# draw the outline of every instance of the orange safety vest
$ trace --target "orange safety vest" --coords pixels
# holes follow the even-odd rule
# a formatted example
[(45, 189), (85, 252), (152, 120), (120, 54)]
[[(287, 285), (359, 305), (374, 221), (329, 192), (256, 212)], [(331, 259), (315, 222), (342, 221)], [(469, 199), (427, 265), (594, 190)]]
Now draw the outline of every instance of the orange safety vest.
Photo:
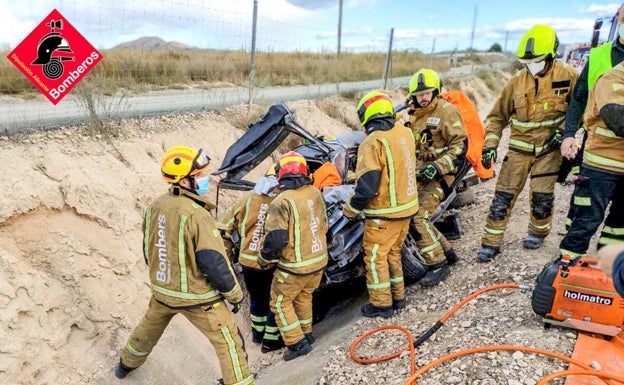
[(339, 173), (335, 166), (330, 162), (326, 162), (318, 168), (313, 174), (313, 186), (320, 191), (322, 191), (324, 187), (331, 186), (337, 186), (343, 184)]
[(485, 169), (481, 163), (482, 154), (485, 138), (485, 130), (476, 108), (470, 99), (462, 92), (458, 90), (453, 90), (441, 93), (442, 98), (456, 106), (460, 112), (466, 131), (468, 142), (468, 147), (466, 157), (472, 165), (475, 172), (481, 179), (489, 179), (493, 177), (494, 168)]

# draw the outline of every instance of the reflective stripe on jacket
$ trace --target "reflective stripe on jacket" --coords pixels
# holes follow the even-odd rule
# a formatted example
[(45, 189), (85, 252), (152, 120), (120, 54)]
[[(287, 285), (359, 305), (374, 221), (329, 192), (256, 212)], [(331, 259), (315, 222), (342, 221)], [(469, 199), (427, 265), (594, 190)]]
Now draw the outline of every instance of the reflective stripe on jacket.
[(274, 198), (264, 195), (258, 194), (251, 190), (235, 205), (227, 216), (223, 220), (228, 234), (238, 231), (240, 238), (239, 264), (243, 266), (255, 269), (261, 269), (257, 261), (261, 249), (264, 232), (264, 225), (268, 211), (268, 207)]
[(572, 67), (566, 64), (555, 61), (551, 69), (542, 77), (534, 77), (525, 68), (517, 72), (505, 85), (492, 109), (486, 118), (486, 133), (484, 147), (498, 147), (503, 130), (508, 124), (511, 128), (509, 148), (519, 152), (537, 155), (544, 151), (547, 140), (556, 128), (562, 127), (572, 92), (578, 78), (578, 72)]
[(278, 269), (290, 272), (294, 274), (309, 274), (323, 269), (328, 261), (326, 235), (328, 229), (325, 204), (323, 197), (319, 191), (310, 184), (306, 184), (296, 189), (285, 190), (278, 195), (269, 206), (265, 227), (265, 234), (278, 230), (286, 230), (288, 234), (288, 241), (281, 251), (281, 255), (277, 265)]
[[(397, 122), (392, 129), (374, 131), (367, 136), (358, 148), (358, 157), (356, 171), (356, 192), (360, 183), (365, 183), (361, 176), (371, 171), (378, 171), (380, 176), (378, 186), (370, 186), (366, 189), (378, 192), (363, 210), (366, 217), (394, 219), (413, 217), (418, 210), (418, 198), (416, 176), (415, 144), (411, 130), (403, 125)], [(350, 204), (354, 196), (352, 196), (347, 204), (352, 211), (357, 212)]]
[[(156, 199), (146, 210), (143, 223), (144, 239), (143, 245), (145, 257), (148, 263), (153, 295), (159, 302), (172, 307), (183, 307), (218, 301), (226, 297), (235, 301), (242, 298), (242, 293), (230, 265), (225, 256), (225, 251), (220, 233), (210, 212), (188, 196), (186, 192), (174, 194), (173, 189)], [(198, 266), (195, 253), (199, 250), (213, 250), (220, 254), (229, 268), (235, 286), (228, 293), (220, 293), (206, 278)]]
[(587, 109), (584, 118), (588, 132), (583, 157), (583, 165), (604, 171), (620, 174), (624, 174), (624, 138), (618, 136), (612, 131), (608, 129), (600, 116), (600, 111), (606, 104), (615, 103), (624, 105), (624, 63), (620, 63), (599, 78), (591, 91)]

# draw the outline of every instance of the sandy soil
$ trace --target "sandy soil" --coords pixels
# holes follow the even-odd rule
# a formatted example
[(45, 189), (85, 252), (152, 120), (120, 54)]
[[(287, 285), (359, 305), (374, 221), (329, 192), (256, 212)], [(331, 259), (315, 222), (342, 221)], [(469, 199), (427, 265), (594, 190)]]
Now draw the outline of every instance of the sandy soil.
[[(5, 187), (0, 193), (0, 384), (116, 384), (112, 369), (118, 358), (119, 350), (145, 310), (150, 294), (146, 270), (141, 253), (140, 217), (148, 203), (167, 189), (160, 177), (158, 164), (161, 153), (170, 146), (184, 144), (203, 147), (210, 155), (216, 171), (227, 149), (244, 131), (229, 124), (231, 118), (240, 121), (246, 110), (238, 106), (218, 113), (200, 113), (127, 121), (116, 127), (120, 137), (109, 139), (88, 135), (85, 127), (74, 127), (45, 132), (0, 137), (0, 161), (7, 166)], [(361, 373), (370, 369), (350, 363), (346, 353), (352, 338), (373, 324), (359, 317), (359, 305), (364, 300), (361, 295), (341, 302), (316, 328), (317, 342), (309, 360), (292, 365), (282, 361), (279, 353), (263, 355), (249, 342), (248, 351), (252, 368), (259, 373), (258, 384), (342, 384), (331, 364), (341, 363), (342, 368)], [(220, 377), (212, 347), (185, 319), (176, 317), (145, 364), (124, 381), (129, 384), (210, 384)], [(356, 100), (335, 97), (318, 102), (304, 101), (289, 103), (301, 125), (315, 134), (348, 132), (354, 124)], [(450, 283), (425, 291), (429, 293), (447, 292), (462, 283), (462, 269), (472, 269), (472, 257), (478, 247), (480, 230), (494, 187), (493, 181), (479, 186), (478, 202), (460, 213), (465, 227), (464, 239), (455, 245), (464, 258), (451, 277)], [(460, 81), (462, 90), (471, 92), (482, 114), (490, 108), (495, 96), (478, 77)], [(506, 241), (517, 244), (526, 231), (527, 205), (519, 204), (520, 220), (511, 223)], [(220, 215), (239, 197), (238, 193), (228, 193), (220, 197)], [(497, 264), (480, 271), (470, 270), (471, 275), (497, 275)], [(550, 236), (544, 254), (554, 253), (559, 237)], [(240, 313), (237, 320), (248, 342), (251, 331)], [(270, 164), (268, 159), (249, 175), (256, 179)], [(564, 205), (570, 191), (558, 189), (558, 204)], [(531, 274), (543, 264), (540, 258), (527, 269)], [(403, 100), (402, 91), (390, 92), (397, 103)], [(410, 303), (419, 292), (416, 286), (410, 289)], [(557, 226), (561, 227), (563, 208), (557, 212)], [(499, 73), (502, 82), (509, 76)], [(215, 188), (209, 191), (214, 201)], [(512, 261), (526, 259), (517, 255)], [(431, 294), (417, 300), (431, 299)], [(328, 115), (327, 104), (333, 107)]]

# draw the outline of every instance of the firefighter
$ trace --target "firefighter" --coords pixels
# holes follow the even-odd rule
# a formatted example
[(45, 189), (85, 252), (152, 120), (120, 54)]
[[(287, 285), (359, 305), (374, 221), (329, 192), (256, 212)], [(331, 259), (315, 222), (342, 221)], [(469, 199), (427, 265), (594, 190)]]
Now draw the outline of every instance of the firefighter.
[(569, 230), (560, 243), (560, 255), (567, 254), (574, 260), (586, 252), (591, 238), (605, 218), (607, 208), (611, 203), (598, 243), (598, 248), (610, 244), (624, 242), (624, 118), (624, 61), (601, 76), (596, 82), (590, 96), (584, 120), (587, 131), (587, 136), (579, 178), (574, 196), (575, 213)]
[(225, 240), (226, 248), (233, 259), (237, 257), (242, 270), (246, 288), (249, 293), (250, 303), (250, 313), (252, 332), (252, 342), (261, 344), (261, 351), (265, 353), (282, 348), (284, 344), (269, 305), (273, 269), (262, 269), (258, 262), (258, 257), (261, 247), (264, 234), (264, 226), (269, 206), (277, 194), (276, 188), (278, 184), (273, 165), (266, 174), (258, 181), (253, 190), (246, 194), (232, 209), (223, 221), (226, 228)]
[(358, 149), (355, 190), (343, 208), (344, 215), (351, 218), (361, 213), (365, 216), (363, 244), (365, 253), (366, 279), (370, 302), (362, 306), (361, 311), (365, 317), (391, 317), (395, 311), (405, 307), (405, 297), (401, 253), (401, 248), (408, 232), (409, 222), (418, 210), (418, 198), (416, 176), (416, 164), (414, 142), (411, 131), (403, 125), (395, 122), (393, 105), (388, 95), (378, 91), (371, 91), (362, 98), (357, 107), (359, 120), (366, 133), (366, 137)]
[[(560, 181), (564, 181), (570, 169), (575, 177), (579, 174), (582, 161), (582, 154), (587, 132), (585, 131), (582, 145), (579, 150), (575, 136), (582, 123), (582, 117), (586, 107), (589, 92), (593, 87), (598, 77), (620, 62), (624, 61), (624, 3), (618, 10), (617, 24), (618, 38), (612, 41), (592, 49), (587, 63), (583, 69), (575, 86), (569, 106), (566, 113), (565, 126), (561, 148), (562, 156), (567, 159), (568, 166), (560, 177)], [(572, 194), (565, 226), (568, 231), (574, 215), (574, 194)]]
[(283, 357), (285, 362), (310, 352), (314, 341), (312, 333), (312, 295), (320, 284), (324, 269), (328, 260), (326, 234), (328, 229), (325, 204), (321, 193), (311, 185), (305, 160), (300, 154), (290, 151), (280, 157), (278, 164), (278, 177), (280, 193), (269, 206), (265, 226), (265, 239), (258, 262), (263, 266), (277, 264), (271, 287), (270, 307), (275, 316), (277, 324), (287, 348)]
[(459, 110), (452, 104), (441, 98), (441, 82), (438, 74), (430, 69), (421, 69), (412, 76), (409, 85), (408, 103), (410, 106), (407, 112), (409, 120), (405, 123), (412, 131), (415, 140), (418, 176), (419, 209), (413, 220), (420, 235), (417, 245), (421, 252), (426, 263), (427, 273), (419, 282), (424, 286), (434, 286), (447, 277), (450, 271), (448, 264), (457, 262), (457, 256), (447, 240), (436, 228), (431, 221), (431, 216), (449, 192), (449, 187), (453, 182), (457, 168), (456, 161), (461, 157), (465, 156), (467, 136)]
[(608, 245), (600, 249), (597, 256), (599, 261), (598, 266), (604, 271), (606, 275), (612, 277), (613, 283), (616, 290), (620, 296), (624, 297), (624, 243), (620, 243), (618, 244)]
[(152, 295), (147, 311), (137, 327), (133, 330), (122, 351), (120, 361), (115, 370), (115, 375), (120, 379), (144, 363), (172, 318), (177, 314), (182, 314), (211, 341), (218, 356), (224, 384), (254, 384), (254, 374), (249, 371), (243, 340), (225, 300), (234, 306), (234, 312), (238, 311), (243, 300), (243, 294), (227, 257), (219, 231), (210, 212), (215, 206), (206, 200), (204, 196), (209, 187), (207, 169), (210, 159), (204, 151), (184, 146), (176, 146), (164, 153), (161, 162), (162, 178), (171, 184), (168, 192), (158, 198), (147, 207), (143, 222), (143, 249), (145, 261), (148, 265), (152, 291)]
[(490, 168), (497, 159), (497, 150), (503, 130), (508, 124), (511, 128), (508, 153), (504, 158), (482, 237), (482, 246), (477, 255), (477, 262), (489, 262), (499, 253), (503, 235), (513, 207), (519, 194), (523, 189), (527, 178), (530, 174), (530, 216), (527, 235), (522, 242), (523, 248), (534, 249), (540, 248), (546, 236), (550, 233), (554, 201), (554, 187), (561, 162), (561, 132), (566, 110), (579, 73), (572, 67), (555, 60), (558, 40), (554, 30), (548, 25), (536, 25), (527, 31), (521, 39), (517, 53), (518, 59), (526, 65), (507, 82), (486, 119), (486, 133), (482, 159), (483, 167)]

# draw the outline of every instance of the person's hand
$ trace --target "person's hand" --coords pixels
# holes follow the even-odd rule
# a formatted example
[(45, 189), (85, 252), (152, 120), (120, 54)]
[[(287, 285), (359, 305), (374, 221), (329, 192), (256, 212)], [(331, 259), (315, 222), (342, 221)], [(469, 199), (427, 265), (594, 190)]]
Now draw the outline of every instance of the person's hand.
[(612, 270), (614, 262), (617, 257), (620, 253), (624, 251), (624, 244), (617, 244), (607, 245), (601, 248), (598, 252), (597, 259), (598, 257), (598, 266), (608, 277), (612, 277)]
[(429, 164), (425, 166), (425, 167), (418, 171), (420, 178), (423, 182), (429, 182), (435, 179), (440, 174), (438, 168), (433, 164)]
[(578, 146), (575, 138), (573, 137), (569, 137), (564, 139), (562, 143), (560, 148), (562, 156), (568, 159), (569, 160), (571, 160), (575, 158), (578, 152)]
[(546, 144), (548, 149), (555, 149), (560, 148), (563, 139), (562, 134), (560, 129), (555, 129), (551, 135), (549, 137)]
[(437, 158), (437, 154), (434, 147), (432, 146), (428, 146), (425, 144), (420, 144), (418, 148), (418, 152), (417, 157), (420, 160), (424, 162), (429, 162), (433, 161)]
[(496, 162), (497, 156), (497, 149), (494, 147), (484, 147), (482, 151), (482, 163), (483, 167), (487, 169), (491, 168), (493, 162)]
[(240, 301), (232, 304), (232, 310), (231, 310), (233, 314), (235, 314), (239, 312), (242, 306), (243, 301), (242, 300)]

